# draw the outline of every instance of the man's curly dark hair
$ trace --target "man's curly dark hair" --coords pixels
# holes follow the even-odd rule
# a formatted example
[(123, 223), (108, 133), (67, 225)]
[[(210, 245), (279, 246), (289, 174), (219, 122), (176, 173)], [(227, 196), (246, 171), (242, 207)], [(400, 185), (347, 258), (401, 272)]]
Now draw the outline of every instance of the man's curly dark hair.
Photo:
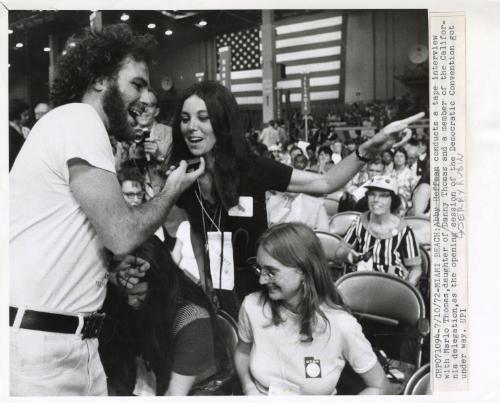
[(124, 60), (128, 56), (139, 62), (143, 61), (150, 65), (152, 60), (153, 52), (158, 44), (152, 35), (137, 35), (125, 24), (115, 24), (104, 27), (101, 32), (94, 32), (89, 29), (85, 29), (82, 35), (74, 40), (75, 46), (67, 48), (67, 53), (62, 56), (57, 68), (58, 74), (54, 81), (51, 96), (54, 106), (80, 101), (90, 85), (100, 78), (111, 78), (117, 74)]

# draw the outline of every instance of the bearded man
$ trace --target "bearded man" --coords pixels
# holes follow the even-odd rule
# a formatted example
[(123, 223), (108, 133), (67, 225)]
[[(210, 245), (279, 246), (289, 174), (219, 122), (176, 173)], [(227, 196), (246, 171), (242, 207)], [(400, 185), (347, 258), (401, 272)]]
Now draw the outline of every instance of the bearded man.
[[(136, 207), (126, 204), (116, 175), (114, 159), (109, 135), (122, 142), (132, 138), (136, 103), (149, 86), (149, 66), (155, 43), (151, 36), (135, 36), (126, 25), (111, 25), (98, 32), (86, 31), (61, 60), (52, 94), (54, 109), (38, 122), (25, 143), (15, 162), (10, 174), (10, 395), (107, 395), (106, 378), (99, 358), (97, 336), (103, 319), (99, 312), (105, 297), (111, 256), (128, 254), (155, 232), (164, 221), (177, 198), (204, 170), (203, 160), (198, 170), (187, 174), (185, 161), (170, 174), (163, 189), (151, 200)], [(140, 260), (130, 271), (136, 281), (148, 264)]]

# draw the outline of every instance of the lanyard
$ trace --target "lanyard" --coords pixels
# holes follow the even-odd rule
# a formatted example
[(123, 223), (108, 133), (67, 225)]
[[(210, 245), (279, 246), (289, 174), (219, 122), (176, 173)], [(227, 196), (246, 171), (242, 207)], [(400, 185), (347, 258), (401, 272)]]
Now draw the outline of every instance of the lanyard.
[[(206, 225), (205, 220), (205, 215), (210, 221), (210, 231), (214, 227), (221, 234), (220, 255), (219, 280), (219, 288), (223, 287), (222, 286), (222, 272), (223, 268), (224, 248), (223, 244), (224, 240), (224, 234), (221, 230), (221, 224), (222, 208), (220, 204), (216, 210), (213, 219), (205, 208), (202, 199), (200, 186), (197, 180), (198, 193), (195, 189), (195, 195), (201, 208), (202, 212), (202, 222), (205, 241), (205, 249), (208, 257), (208, 237)], [(215, 221), (217, 218), (217, 212), (218, 214), (218, 226)], [(210, 268), (209, 271), (210, 274)]]
[[(216, 208), (213, 219), (205, 208), (203, 202), (201, 195), (201, 189), (197, 180), (198, 191), (197, 193), (195, 189), (195, 195), (200, 206), (202, 211), (202, 219), (203, 229), (206, 234), (205, 215), (209, 219), (211, 224), (209, 231), (214, 227), (219, 232), (221, 232), (221, 221), (222, 209), (220, 205)], [(217, 218), (217, 212), (219, 216), (218, 219), (218, 226), (215, 221)]]

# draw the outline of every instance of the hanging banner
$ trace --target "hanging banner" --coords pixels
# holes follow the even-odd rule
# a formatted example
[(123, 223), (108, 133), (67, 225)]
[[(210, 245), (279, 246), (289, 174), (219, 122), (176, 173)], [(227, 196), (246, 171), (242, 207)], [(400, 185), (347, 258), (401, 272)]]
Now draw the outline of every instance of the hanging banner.
[(231, 81), (230, 77), (231, 71), (231, 46), (226, 46), (219, 48), (219, 69), (220, 83), (228, 89), (231, 90)]
[(283, 110), (282, 89), (278, 88), (276, 88), (276, 119), (282, 119), (283, 117)]
[(308, 74), (304, 74), (301, 79), (301, 107), (302, 113), (305, 117), (306, 116), (311, 112), (310, 99), (310, 87), (309, 76)]

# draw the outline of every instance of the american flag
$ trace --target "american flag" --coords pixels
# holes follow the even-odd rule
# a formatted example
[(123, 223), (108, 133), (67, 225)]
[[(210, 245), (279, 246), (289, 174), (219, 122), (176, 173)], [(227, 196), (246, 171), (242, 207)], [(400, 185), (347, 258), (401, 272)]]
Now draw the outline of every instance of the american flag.
[(216, 37), (216, 44), (217, 50), (226, 46), (231, 46), (231, 89), (239, 105), (250, 104), (262, 104), (262, 71), (261, 66), (262, 62), (261, 53), (261, 33), (259, 28), (252, 28), (247, 30), (229, 33), (224, 34)]
[[(328, 12), (304, 16), (299, 19), (286, 19), (276, 22), (275, 49), (275, 62), (285, 66), (286, 79), (278, 80), (277, 87), (290, 91), (290, 102), (295, 103), (301, 103), (301, 77), (305, 72), (310, 74), (310, 98), (312, 102), (319, 101), (336, 100), (340, 98), (341, 74), (341, 62), (343, 49), (342, 42), (342, 35), (344, 20), (341, 12)], [(259, 27), (247, 30), (221, 35), (216, 38), (217, 49), (226, 46), (231, 46), (231, 89), (239, 105), (262, 104), (262, 99), (261, 36)]]

